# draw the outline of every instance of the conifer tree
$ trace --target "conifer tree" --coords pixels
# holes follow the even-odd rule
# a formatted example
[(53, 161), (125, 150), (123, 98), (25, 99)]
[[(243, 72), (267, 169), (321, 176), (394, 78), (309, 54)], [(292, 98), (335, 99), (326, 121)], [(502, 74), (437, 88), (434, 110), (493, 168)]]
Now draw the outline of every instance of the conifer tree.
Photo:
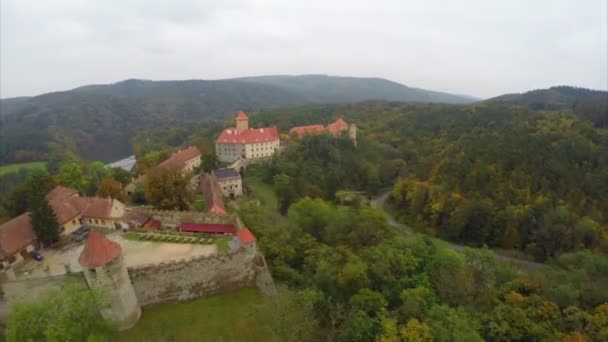
[(31, 198), (32, 201), (30, 205), (31, 221), (32, 227), (37, 237), (38, 241), (47, 246), (57, 241), (60, 233), (59, 226), (55, 213), (44, 196), (39, 196)]

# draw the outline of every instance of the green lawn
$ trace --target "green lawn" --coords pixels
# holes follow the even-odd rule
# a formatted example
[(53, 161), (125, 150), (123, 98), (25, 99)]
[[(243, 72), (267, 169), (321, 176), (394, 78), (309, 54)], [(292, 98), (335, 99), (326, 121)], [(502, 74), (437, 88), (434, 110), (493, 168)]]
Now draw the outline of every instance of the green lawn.
[(247, 309), (260, 303), (266, 299), (255, 289), (244, 289), (231, 293), (179, 303), (154, 305), (143, 309), (141, 319), (134, 328), (116, 334), (115, 338), (108, 339), (115, 342), (126, 341), (221, 341), (225, 342), (234, 341), (267, 341), (271, 338), (269, 331), (255, 323), (251, 317), (251, 311)]
[(21, 163), (4, 165), (0, 166), (0, 176), (11, 173), (18, 172), (21, 168), (31, 169), (39, 167), (46, 168), (46, 163), (44, 162), (30, 162), (28, 163)]
[(260, 200), (270, 208), (278, 208), (278, 201), (272, 185), (267, 184), (262, 181), (261, 178), (256, 175), (252, 175), (251, 173), (246, 176), (246, 183)]

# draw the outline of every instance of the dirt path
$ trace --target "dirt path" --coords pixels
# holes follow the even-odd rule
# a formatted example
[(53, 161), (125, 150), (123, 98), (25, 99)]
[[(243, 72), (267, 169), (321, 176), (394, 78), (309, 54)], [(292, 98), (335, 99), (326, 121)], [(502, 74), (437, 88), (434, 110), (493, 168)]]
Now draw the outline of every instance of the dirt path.
[[(386, 191), (371, 201), (372, 206), (383, 210), (387, 216), (387, 221), (390, 227), (401, 233), (409, 235), (413, 234), (414, 230), (408, 225), (397, 222), (391, 214), (384, 209), (385, 204), (391, 195), (391, 191)], [(530, 270), (537, 270), (543, 267), (544, 264), (517, 258), (501, 254), (499, 251), (494, 251), (498, 259), (511, 262), (521, 269)], [(453, 250), (461, 251), (468, 246), (450, 242), (446, 240), (442, 240), (450, 246)]]

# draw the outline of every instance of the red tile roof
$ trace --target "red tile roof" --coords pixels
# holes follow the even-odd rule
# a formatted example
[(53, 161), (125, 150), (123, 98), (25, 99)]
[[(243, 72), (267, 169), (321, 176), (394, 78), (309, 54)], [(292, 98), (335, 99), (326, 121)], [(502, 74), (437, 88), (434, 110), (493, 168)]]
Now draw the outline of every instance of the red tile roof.
[(25, 213), (20, 215), (1, 225), (0, 226), (0, 260), (4, 260), (18, 252), (30, 244), (34, 243), (36, 241), (36, 237), (31, 226), (29, 213)]
[(186, 162), (201, 155), (200, 151), (197, 147), (191, 146), (183, 150), (178, 151), (172, 154), (169, 158), (158, 165), (158, 167), (165, 168), (174, 168), (180, 170), (186, 166)]
[(85, 217), (105, 219), (111, 218), (111, 214), (113, 201), (111, 198), (106, 198), (91, 197), (87, 198), (78, 198), (82, 204), (83, 211), (81, 215)]
[(224, 215), (227, 213), (224, 205), (223, 196), (219, 183), (217, 179), (214, 175), (208, 174), (203, 174), (201, 176), (197, 191), (203, 194), (206, 208), (207, 208), (207, 212), (218, 215)]
[(248, 120), (248, 118), (246, 114), (242, 111), (240, 111), (237, 116), (236, 119), (236, 120), (240, 121), (244, 120)]
[(246, 244), (248, 244), (256, 241), (255, 237), (248, 228), (243, 228), (237, 232), (237, 236), (241, 242), (241, 243)]
[(186, 223), (181, 223), (179, 227), (180, 231), (185, 232), (192, 232), (213, 233), (230, 234), (234, 235), (236, 230), (233, 224), (216, 224), (200, 223), (196, 223), (184, 222)]
[(274, 126), (272, 127), (249, 129), (243, 131), (239, 134), (236, 129), (237, 128), (231, 127), (223, 130), (216, 140), (216, 143), (223, 144), (248, 144), (266, 142), (275, 141), (279, 139), (278, 129)]
[(121, 248), (119, 244), (106, 238), (106, 237), (97, 231), (91, 230), (88, 235), (84, 248), (79, 257), (79, 263), (86, 268), (95, 268), (103, 266), (119, 257), (121, 253)]
[(348, 125), (342, 118), (337, 119), (335, 122), (328, 125), (327, 128), (328, 131), (333, 134), (336, 134), (346, 129), (347, 129)]
[(157, 220), (149, 220), (145, 225), (146, 228), (155, 230), (159, 229), (161, 225), (161, 221)]
[(310, 125), (306, 126), (300, 126), (294, 127), (290, 130), (290, 134), (295, 134), (299, 136), (300, 137), (302, 137), (307, 134), (318, 134), (322, 133), (325, 129), (323, 125)]
[(78, 196), (78, 191), (74, 189), (58, 185), (49, 192), (46, 196), (47, 200), (51, 201), (61, 199), (67, 197), (74, 197)]

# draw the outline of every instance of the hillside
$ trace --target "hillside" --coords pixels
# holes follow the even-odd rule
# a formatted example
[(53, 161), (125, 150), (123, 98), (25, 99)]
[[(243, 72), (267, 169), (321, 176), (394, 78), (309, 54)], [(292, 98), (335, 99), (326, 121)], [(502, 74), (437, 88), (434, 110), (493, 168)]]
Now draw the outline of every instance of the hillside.
[(588, 89), (565, 86), (558, 86), (547, 89), (541, 89), (529, 91), (521, 94), (506, 94), (486, 100), (486, 102), (513, 105), (519, 105), (538, 110), (554, 110), (571, 109), (580, 116), (593, 122), (598, 126), (603, 127), (608, 127), (608, 92)]
[(382, 79), (322, 76), (285, 76), (251, 77), (239, 79), (210, 80), (162, 81), (128, 80), (108, 85), (90, 85), (67, 91), (51, 93), (29, 98), (25, 97), (0, 100), (0, 129), (3, 139), (0, 151), (0, 164), (46, 159), (49, 141), (68, 141), (77, 148), (77, 153), (88, 159), (110, 160), (122, 157), (132, 152), (131, 141), (133, 135), (150, 129), (173, 124), (187, 125), (211, 119), (221, 118), (238, 110), (252, 111), (271, 107), (321, 103), (357, 102), (371, 99), (399, 101), (446, 102), (471, 102), (470, 98), (412, 88)]

